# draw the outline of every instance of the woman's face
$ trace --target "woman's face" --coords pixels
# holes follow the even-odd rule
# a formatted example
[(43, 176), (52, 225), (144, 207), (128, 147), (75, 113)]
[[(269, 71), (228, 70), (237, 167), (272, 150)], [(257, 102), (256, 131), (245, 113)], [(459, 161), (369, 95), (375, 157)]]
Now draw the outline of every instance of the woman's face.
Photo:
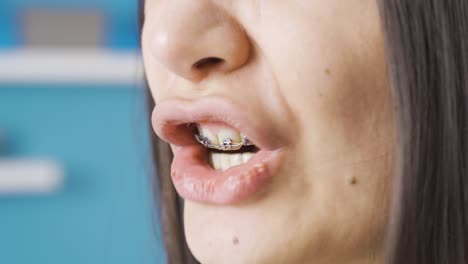
[[(152, 93), (158, 105), (152, 119), (156, 132), (171, 145), (176, 157), (172, 169), (172, 177), (178, 191), (185, 199), (185, 229), (188, 243), (196, 258), (205, 263), (366, 263), (371, 260), (381, 261), (392, 175), (394, 138), (393, 105), (386, 73), (386, 65), (378, 7), (375, 0), (265, 0), (147, 0), (142, 45), (147, 76)], [(218, 161), (206, 162), (214, 153), (186, 137), (189, 128), (181, 128), (184, 123), (197, 123), (206, 136), (222, 131), (230, 135), (239, 135), (227, 128), (243, 133), (259, 147), (256, 162), (233, 167)], [(230, 190), (228, 181), (238, 181)]]

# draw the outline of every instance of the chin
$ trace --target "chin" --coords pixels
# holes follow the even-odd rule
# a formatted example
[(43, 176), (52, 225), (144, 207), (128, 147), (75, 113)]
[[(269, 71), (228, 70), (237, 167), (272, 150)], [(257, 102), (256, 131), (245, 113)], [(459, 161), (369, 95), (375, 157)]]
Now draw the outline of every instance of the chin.
[(188, 245), (193, 254), (198, 261), (204, 264), (248, 264), (253, 263), (257, 264), (288, 263), (292, 262), (278, 262), (276, 251), (278, 253), (277, 246), (271, 244), (274, 240), (271, 239), (271, 229), (268, 237), (269, 224), (259, 224), (261, 214), (259, 212), (255, 213), (256, 208), (243, 208), (243, 209), (232, 207), (206, 205), (192, 202), (186, 202), (185, 207), (185, 232)]

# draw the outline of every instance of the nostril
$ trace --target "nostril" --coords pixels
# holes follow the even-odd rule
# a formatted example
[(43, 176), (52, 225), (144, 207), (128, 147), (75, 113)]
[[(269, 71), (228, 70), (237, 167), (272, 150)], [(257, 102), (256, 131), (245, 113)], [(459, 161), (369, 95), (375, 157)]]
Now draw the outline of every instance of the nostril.
[(214, 57), (207, 57), (209, 58), (205, 58), (198, 61), (193, 65), (193, 68), (197, 70), (208, 70), (216, 67), (224, 63), (224, 60), (220, 58)]

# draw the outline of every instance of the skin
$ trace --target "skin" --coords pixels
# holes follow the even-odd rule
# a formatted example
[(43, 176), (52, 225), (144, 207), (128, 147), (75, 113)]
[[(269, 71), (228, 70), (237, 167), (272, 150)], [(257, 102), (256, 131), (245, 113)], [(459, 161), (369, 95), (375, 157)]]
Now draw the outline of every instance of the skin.
[[(288, 158), (281, 171), (265, 189), (254, 198), (240, 204), (228, 206), (216, 206), (185, 201), (185, 229), (189, 246), (196, 258), (203, 263), (383, 263), (382, 259), (394, 161), (394, 122), (393, 105), (388, 81), (381, 25), (376, 1), (368, 0), (287, 0), (146, 0), (146, 19), (142, 39), (143, 54), (149, 84), (156, 102), (171, 98), (194, 100), (213, 94), (225, 96), (242, 105), (243, 109), (259, 120), (269, 119), (288, 136)], [(199, 69), (191, 67), (198, 61), (208, 57), (218, 57), (225, 61), (221, 64), (210, 64)]]

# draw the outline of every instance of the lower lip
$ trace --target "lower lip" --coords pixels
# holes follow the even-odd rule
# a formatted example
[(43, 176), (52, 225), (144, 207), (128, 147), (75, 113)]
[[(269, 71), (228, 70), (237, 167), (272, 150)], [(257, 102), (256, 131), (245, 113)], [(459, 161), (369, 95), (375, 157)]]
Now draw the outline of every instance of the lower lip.
[(236, 166), (224, 171), (218, 171), (212, 168), (208, 162), (208, 155), (207, 151), (204, 147), (197, 145), (191, 146), (179, 147), (174, 150), (174, 159), (171, 172), (172, 180), (177, 191), (184, 199), (203, 203), (223, 205), (235, 204), (246, 200), (252, 197), (262, 189), (278, 171), (283, 159), (284, 153), (281, 149), (272, 151), (261, 150), (248, 162), (242, 165)]

